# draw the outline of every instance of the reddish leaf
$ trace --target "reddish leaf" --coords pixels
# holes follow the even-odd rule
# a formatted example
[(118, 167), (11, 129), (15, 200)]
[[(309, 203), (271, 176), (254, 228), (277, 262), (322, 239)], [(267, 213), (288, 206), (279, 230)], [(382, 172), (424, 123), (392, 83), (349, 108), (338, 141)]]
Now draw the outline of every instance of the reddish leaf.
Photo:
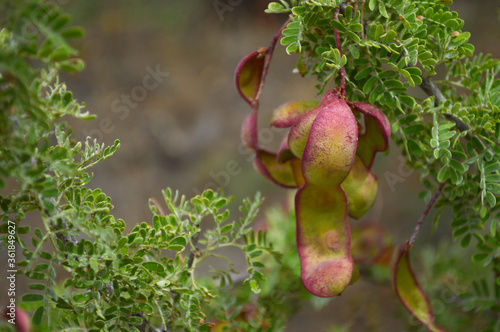
[(409, 251), (411, 248), (407, 241), (399, 246), (396, 256), (395, 265), (394, 263), (392, 274), (393, 283), (395, 291), (400, 300), (409, 312), (418, 320), (432, 332), (442, 332), (446, 330), (437, 325), (434, 321), (434, 314), (429, 300), (426, 294), (416, 279), (410, 264)]

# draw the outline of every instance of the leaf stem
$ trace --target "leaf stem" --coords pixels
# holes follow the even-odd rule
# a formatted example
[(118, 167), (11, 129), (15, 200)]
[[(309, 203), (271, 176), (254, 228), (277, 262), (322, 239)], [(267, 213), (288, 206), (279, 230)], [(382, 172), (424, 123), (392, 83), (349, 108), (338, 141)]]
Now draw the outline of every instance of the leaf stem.
[(362, 0), (361, 9), (360, 23), (363, 27), (361, 31), (361, 39), (363, 40), (365, 39), (364, 32), (364, 24), (363, 20), (364, 18), (364, 14), (365, 0)]
[(409, 241), (409, 247), (413, 246), (414, 243), (419, 233), (421, 227), (430, 210), (435, 203), (441, 193), (447, 182), (443, 182), (438, 189), (434, 194), (423, 213), (419, 219), (416, 226), (414, 231)]
[[(343, 65), (339, 70), (339, 86), (341, 94), (345, 97), (346, 95), (346, 88), (345, 73), (345, 69)], [(336, 48), (337, 48), (340, 54), (341, 59), (342, 57), (342, 51), (340, 41), (339, 31), (336, 29), (334, 29), (335, 37)], [(338, 19), (339, 9), (337, 8), (334, 13), (334, 19), (338, 21)]]

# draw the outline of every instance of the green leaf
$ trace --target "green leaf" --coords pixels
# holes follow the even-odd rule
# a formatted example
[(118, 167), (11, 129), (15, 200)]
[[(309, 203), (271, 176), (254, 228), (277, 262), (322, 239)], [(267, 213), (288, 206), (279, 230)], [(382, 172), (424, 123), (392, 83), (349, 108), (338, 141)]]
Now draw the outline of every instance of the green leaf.
[(228, 224), (221, 228), (221, 234), (224, 234), (230, 232), (233, 228), (233, 224)]
[(415, 83), (413, 79), (411, 74), (405, 69), (401, 69), (400, 72), (407, 80), (413, 88), (414, 86), (415, 88)]
[(425, 126), (421, 123), (417, 123), (412, 125), (411, 125), (405, 128), (403, 128), (403, 132), (406, 134), (410, 134), (423, 131), (425, 130)]
[(295, 15), (302, 15), (307, 12), (306, 11), (307, 9), (303, 6), (297, 6), (293, 8), (292, 9), (292, 13)]
[(389, 45), (393, 40), (397, 38), (397, 33), (393, 30), (388, 30), (383, 38), (382, 42), (387, 45)]
[(29, 289), (34, 290), (45, 290), (45, 288), (46, 288), (44, 284), (29, 284), (28, 287)]
[(24, 302), (32, 302), (43, 301), (44, 297), (42, 294), (28, 293), (26, 294), (24, 294), (21, 299)]
[(250, 283), (251, 291), (256, 294), (260, 293), (261, 291), (260, 287), (258, 285), (256, 280), (251, 280)]
[(276, 2), (272, 2), (268, 4), (268, 7), (267, 11), (271, 13), (274, 12), (282, 12), (280, 11), (284, 10), (284, 6), (281, 4)]
[(458, 173), (462, 174), (466, 172), (467, 170), (467, 169), (464, 164), (461, 163), (453, 159), (452, 158), (449, 162), (450, 166), (454, 168)]
[(145, 268), (150, 271), (154, 272), (158, 274), (163, 274), (165, 271), (164, 267), (162, 264), (155, 262), (151, 261), (149, 262), (145, 262), (141, 265)]
[(455, 239), (459, 237), (469, 231), (469, 227), (468, 226), (464, 226), (460, 228), (454, 230), (453, 234), (453, 238)]
[(476, 263), (480, 263), (480, 262), (485, 260), (490, 255), (487, 253), (479, 253), (481, 254), (477, 254), (473, 255), (472, 260), (472, 261)]
[(127, 237), (124, 237), (120, 238), (117, 242), (117, 247), (120, 248), (124, 246), (128, 241)]
[(385, 4), (381, 1), (379, 1), (379, 11), (382, 16), (386, 18), (389, 18), (389, 16), (386, 9)]
[(29, 233), (30, 229), (30, 226), (22, 226), (17, 228), (17, 233), (20, 234), (25, 234)]
[(291, 43), (291, 44), (287, 46), (286, 50), (287, 54), (293, 53), (297, 53), (298, 52), (298, 48), (299, 46), (298, 42), (295, 42)]
[(487, 183), (486, 185), (486, 189), (492, 193), (497, 195), (500, 194), (500, 184), (496, 183)]
[(472, 236), (470, 233), (468, 234), (466, 234), (462, 239), (460, 243), (460, 244), (463, 248), (467, 248), (469, 246)]
[(258, 257), (264, 252), (261, 250), (256, 250), (258, 251), (254, 251), (249, 254), (249, 257), (253, 259)]
[[(486, 198), (488, 202), (489, 206), (493, 208), (496, 204), (496, 198), (490, 191), (486, 192)], [(494, 223), (494, 221), (491, 222)]]
[(331, 20), (330, 22), (333, 26), (333, 27), (341, 32), (345, 32), (346, 30), (346, 26), (344, 25), (340, 22), (336, 20)]
[(288, 45), (298, 40), (296, 35), (289, 35), (284, 37), (280, 40), (280, 44), (284, 46), (287, 45)]
[(358, 32), (358, 33), (362, 31), (363, 30), (363, 26), (359, 23), (353, 23), (355, 24), (350, 24), (349, 26), (349, 30), (354, 32)]
[(183, 249), (187, 244), (187, 239), (183, 236), (179, 236), (175, 238), (168, 243), (168, 249), (170, 250), (174, 250), (179, 251)]
[(407, 125), (414, 122), (419, 121), (420, 121), (420, 117), (418, 114), (412, 113), (410, 114), (409, 114), (400, 119), (399, 122), (402, 125)]
[(349, 50), (352, 56), (356, 59), (358, 59), (360, 57), (360, 53), (358, 49), (354, 44), (350, 44), (348, 47)]
[(48, 188), (50, 189), (46, 189), (41, 192), (41, 195), (44, 197), (50, 198), (51, 197), (57, 197), (59, 193), (59, 190), (56, 188)]
[(372, 69), (373, 68), (369, 67), (358, 72), (355, 76), (355, 77), (356, 80), (360, 80), (370, 75), (372, 71)]
[(363, 89), (363, 93), (367, 95), (371, 90), (377, 81), (377, 77), (376, 76), (372, 76), (372, 77), (368, 79), (366, 83), (364, 84)]
[(440, 183), (444, 182), (450, 176), (449, 169), (449, 165), (446, 165), (442, 167), (438, 174), (437, 179)]
[(377, 2), (377, 0), (370, 0), (368, 4), (370, 11), (373, 11)]
[(44, 311), (44, 306), (39, 306), (35, 311), (32, 317), (32, 322), (33, 326), (39, 326), (41, 323)]
[(355, 33), (351, 31), (347, 31), (347, 36), (356, 43), (359, 43), (361, 40), (361, 38)]
[(83, 28), (74, 26), (75, 27), (70, 27), (61, 32), (61, 36), (64, 38), (68, 39), (73, 38), (81, 38), (84, 34)]
[(92, 257), (91, 259), (90, 257), (89, 263), (90, 267), (95, 270), (97, 270), (99, 266), (98, 262), (96, 258)]

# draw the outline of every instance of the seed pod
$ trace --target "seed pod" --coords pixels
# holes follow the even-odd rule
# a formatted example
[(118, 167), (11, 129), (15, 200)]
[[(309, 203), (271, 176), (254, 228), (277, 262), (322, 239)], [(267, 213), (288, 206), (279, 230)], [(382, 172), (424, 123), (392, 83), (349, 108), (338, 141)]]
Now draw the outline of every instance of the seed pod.
[(371, 207), (374, 204), (378, 189), (378, 180), (371, 170), (375, 157), (376, 153), (380, 151), (384, 151), (389, 147), (390, 129), (390, 125), (388, 120), (384, 113), (372, 105), (356, 102), (351, 104), (352, 111), (364, 114), (364, 132), (359, 133), (358, 144), (356, 153), (357, 157), (352, 170), (342, 185), (349, 199), (349, 215), (357, 219), (363, 216)]
[(371, 169), (375, 158), (376, 153), (387, 150), (389, 146), (389, 141), (391, 133), (391, 127), (389, 121), (383, 112), (374, 106), (365, 103), (356, 102), (352, 104), (353, 110), (361, 113), (364, 115), (365, 123), (365, 128), (364, 133), (359, 136), (359, 140), (357, 153), (368, 168)]
[(434, 321), (434, 317), (433, 310), (428, 297), (418, 282), (410, 265), (409, 251), (411, 247), (407, 241), (399, 246), (396, 256), (395, 262), (392, 268), (392, 279), (394, 288), (397, 295), (407, 310), (431, 332), (446, 332), (446, 330), (439, 326)]
[(264, 70), (268, 53), (266, 49), (260, 49), (249, 54), (241, 61), (236, 70), (235, 79), (238, 91), (243, 98), (252, 108), (252, 113), (248, 115), (243, 123), (241, 131), (242, 140), (251, 151), (255, 152), (254, 167), (264, 177), (281, 186), (294, 189), (295, 185), (294, 176), (289, 162), (285, 163), (278, 163), (276, 154), (260, 148), (258, 143), (257, 122), (258, 97), (265, 78)]
[[(351, 281), (353, 270), (353, 264), (350, 252), (350, 232), (347, 215), (348, 201), (341, 184), (350, 171), (354, 162), (358, 136), (356, 120), (346, 102), (337, 98), (332, 98), (332, 102), (324, 103), (301, 117), (303, 124), (311, 121), (312, 116), (307, 114), (316, 114), (309, 129), (294, 125), (297, 135), (290, 133), (290, 146), (294, 145), (293, 152), (302, 158), (301, 167), (305, 182), (297, 192), (295, 200), (297, 223), (297, 243), (301, 265), (301, 276), (305, 287), (313, 294), (322, 297), (329, 297), (339, 295)], [(307, 135), (302, 154), (300, 145), (306, 131)]]
[(256, 108), (258, 99), (259, 90), (264, 81), (264, 70), (266, 59), (268, 53), (266, 49), (259, 49), (249, 54), (241, 60), (236, 69), (235, 74), (235, 80), (237, 89), (242, 97), (252, 108)]
[(313, 109), (307, 112), (298, 118), (294, 123), (289, 133), (288, 137), (288, 141), (289, 147), (292, 152), (296, 157), (301, 158), (307, 141), (308, 139), (312, 124), (319, 112), (325, 108), (329, 106), (339, 99), (335, 91), (329, 91), (323, 98), (319, 105)]
[(378, 181), (375, 175), (365, 165), (359, 156), (357, 154), (356, 156), (353, 167), (347, 178), (343, 181), (342, 186), (346, 193), (349, 203), (349, 216), (359, 220), (373, 205), (375, 201), (378, 189)]
[(352, 229), (351, 227), (351, 252), (354, 262), (365, 265), (375, 265), (388, 266), (393, 252), (393, 241), (384, 228), (377, 222), (370, 221)]
[(302, 101), (289, 102), (281, 105), (276, 109), (275, 109), (271, 118), (271, 125), (278, 128), (287, 128), (292, 126), (301, 115), (314, 108), (319, 104), (315, 101), (306, 100)]

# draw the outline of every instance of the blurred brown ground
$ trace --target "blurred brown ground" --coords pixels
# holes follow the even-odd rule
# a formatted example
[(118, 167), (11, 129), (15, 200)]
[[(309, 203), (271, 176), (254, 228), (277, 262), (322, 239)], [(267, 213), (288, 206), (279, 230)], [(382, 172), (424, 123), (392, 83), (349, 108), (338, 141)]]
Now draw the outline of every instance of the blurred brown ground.
[[(84, 27), (87, 35), (74, 43), (87, 65), (83, 73), (63, 78), (77, 99), (86, 102), (89, 110), (98, 115), (98, 119), (89, 123), (72, 121), (77, 139), (83, 140), (89, 131), (108, 145), (120, 138), (121, 148), (117, 154), (94, 169), (93, 187), (99, 187), (113, 198), (114, 215), (122, 218), (130, 225), (151, 219), (147, 201), (151, 197), (161, 200), (160, 190), (171, 187), (190, 197), (216, 179), (227, 194), (234, 196), (236, 203), (260, 190), (266, 198), (265, 208), (284, 199), (285, 191), (269, 183), (254, 172), (248, 155), (239, 151), (241, 123), (250, 110), (237, 94), (233, 80), (234, 69), (241, 58), (259, 47), (266, 46), (286, 17), (263, 14), (268, 1), (245, 1), (219, 16), (211, 1), (193, 0), (188, 1), (156, 0), (145, 1), (115, 0), (99, 1), (95, 0), (77, 1), (65, 0), (64, 10), (72, 14), (74, 23)], [(403, 331), (405, 321), (395, 316), (402, 313), (389, 285), (378, 285), (366, 280), (357, 283), (319, 313), (307, 307), (291, 320), (287, 331), (324, 331), (333, 324), (354, 323), (349, 331)], [(393, 145), (389, 157), (378, 156), (375, 168), (379, 174), (381, 188), (377, 202), (367, 218), (379, 219), (398, 242), (407, 238), (424, 205), (416, 196), (421, 188), (414, 173), (392, 187), (388, 184), (383, 174), (389, 172), (402, 175), (398, 149)], [(303, 79), (291, 72), (296, 60), (296, 56), (287, 56), (283, 48), (278, 46), (261, 100), (260, 127), (267, 127), (270, 111), (280, 104), (291, 99), (314, 98), (316, 92), (313, 78)], [(499, 58), (500, 30), (497, 9), (499, 2), (494, 0), (456, 1), (452, 7), (465, 21), (465, 30), (472, 32), (471, 42), (476, 46), (476, 52), (488, 52)], [(153, 90), (140, 89), (149, 70), (157, 68), (169, 74)], [(449, 229), (444, 220), (435, 237), (449, 237)], [(127, 105), (122, 99), (123, 94), (140, 96)], [(423, 230), (419, 246), (431, 232), (428, 227)], [(281, 141), (279, 135), (275, 135), (274, 147)], [(228, 166), (234, 175), (226, 176)]]

